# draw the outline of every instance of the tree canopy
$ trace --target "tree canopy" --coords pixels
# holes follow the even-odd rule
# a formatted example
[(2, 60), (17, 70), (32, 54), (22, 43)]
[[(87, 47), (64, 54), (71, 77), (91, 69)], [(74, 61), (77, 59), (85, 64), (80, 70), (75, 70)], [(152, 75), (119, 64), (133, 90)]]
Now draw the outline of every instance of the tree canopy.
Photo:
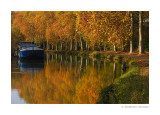
[[(106, 47), (112, 50), (114, 45), (115, 46), (120, 50), (129, 48), (128, 47), (129, 41), (131, 37), (135, 39), (137, 39), (138, 38), (132, 30), (137, 31), (138, 27), (133, 26), (133, 29), (131, 25), (132, 22), (130, 13), (132, 13), (134, 18), (133, 22), (134, 26), (138, 20), (138, 12), (124, 11), (22, 11), (16, 12), (11, 12), (11, 20), (12, 28), (17, 28), (18, 32), (19, 30), (19, 35), (23, 35), (26, 41), (29, 41), (34, 40), (34, 42), (40, 45), (41, 44), (45, 42), (53, 46), (60, 44), (65, 46), (67, 50), (67, 46), (69, 42), (70, 44), (70, 48), (72, 51), (72, 47), (80, 47), (80, 45), (77, 45), (76, 42), (81, 43), (82, 50), (83, 49), (89, 49), (96, 48), (95, 50), (102, 50), (100, 49), (106, 50)], [(144, 31), (145, 35), (145, 39), (149, 39), (149, 37), (147, 33), (149, 29), (149, 12), (145, 11), (146, 12), (142, 12)], [(12, 33), (16, 34), (15, 30), (12, 29)], [(20, 37), (16, 37), (17, 40), (21, 41)], [(11, 40), (15, 40), (14, 36)], [(84, 44), (86, 44), (86, 48), (84, 46)], [(146, 40), (147, 42), (150, 40)]]

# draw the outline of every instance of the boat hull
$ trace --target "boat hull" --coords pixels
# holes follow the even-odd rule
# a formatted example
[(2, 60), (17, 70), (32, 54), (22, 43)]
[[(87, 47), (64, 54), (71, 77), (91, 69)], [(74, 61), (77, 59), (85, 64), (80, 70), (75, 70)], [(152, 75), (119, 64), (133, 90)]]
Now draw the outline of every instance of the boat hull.
[(44, 58), (44, 50), (22, 50), (24, 51), (20, 51), (19, 54), (19, 58), (20, 58), (27, 59), (25, 58), (29, 59), (31, 58), (32, 59), (40, 59)]

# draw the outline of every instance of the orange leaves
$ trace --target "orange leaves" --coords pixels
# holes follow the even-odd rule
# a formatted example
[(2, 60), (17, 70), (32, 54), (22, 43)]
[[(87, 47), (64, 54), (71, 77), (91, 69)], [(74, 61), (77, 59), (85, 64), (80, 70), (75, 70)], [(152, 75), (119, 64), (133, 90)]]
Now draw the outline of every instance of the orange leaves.
[[(75, 38), (75, 40), (79, 38), (74, 36), (79, 34), (82, 37), (84, 41), (90, 43), (87, 45), (105, 42), (106, 43), (108, 42), (112, 44), (116, 43), (117, 44), (121, 44), (120, 40), (121, 41), (124, 40), (128, 40), (131, 35), (131, 27), (130, 20), (129, 11), (75, 11), (77, 12), (69, 11), (34, 11), (29, 12), (25, 11), (21, 11), (23, 12), (12, 12), (12, 24), (18, 27), (22, 33), (26, 36), (26, 39), (31, 39), (31, 34), (35, 39), (39, 39), (40, 41), (49, 40), (49, 43), (52, 43), (60, 41), (61, 42), (66, 42), (70, 41)], [(32, 26), (32, 31), (31, 28), (31, 24)]]

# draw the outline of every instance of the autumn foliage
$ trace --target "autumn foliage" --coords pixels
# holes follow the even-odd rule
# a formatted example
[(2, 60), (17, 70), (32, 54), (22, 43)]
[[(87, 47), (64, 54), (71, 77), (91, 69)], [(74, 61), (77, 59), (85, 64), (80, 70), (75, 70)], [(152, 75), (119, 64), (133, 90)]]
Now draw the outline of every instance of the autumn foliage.
[[(11, 22), (12, 24), (12, 28), (15, 27), (20, 32), (19, 35), (22, 34), (24, 37), (26, 41), (30, 41), (34, 40), (35, 43), (44, 47), (45, 48), (49, 49), (53, 49), (55, 47), (56, 50), (79, 50), (77, 49), (86, 50), (105, 50), (108, 48), (113, 49), (113, 46), (116, 46), (119, 50), (123, 50), (129, 43), (128, 42), (132, 36), (131, 15), (129, 15), (133, 12), (129, 11), (22, 11), (12, 12)], [(148, 12), (145, 12), (143, 17), (144, 17), (143, 21), (144, 20), (149, 18)], [(20, 41), (23, 41), (18, 37), (11, 37), (14, 42), (15, 38)], [(138, 14), (139, 13), (135, 12), (134, 13), (135, 18)], [(13, 32), (18, 33), (13, 30), (13, 29), (12, 34)], [(47, 45), (43, 44), (47, 42)], [(149, 24), (144, 23), (147, 25)]]

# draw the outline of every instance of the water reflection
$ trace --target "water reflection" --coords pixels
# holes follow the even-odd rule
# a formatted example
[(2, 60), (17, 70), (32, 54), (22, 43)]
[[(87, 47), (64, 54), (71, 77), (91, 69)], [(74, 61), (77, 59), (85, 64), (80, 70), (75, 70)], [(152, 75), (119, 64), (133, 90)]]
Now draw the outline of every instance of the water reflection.
[(11, 91), (11, 103), (14, 104), (18, 104), (16, 103), (21, 104), (25, 104), (26, 103), (24, 99), (19, 97), (19, 93), (18, 90), (14, 89), (12, 90)]
[[(11, 82), (12, 89), (15, 89), (19, 90), (19, 97), (24, 99), (26, 103), (96, 103), (98, 99), (100, 91), (105, 87), (110, 85), (114, 80), (115, 78), (119, 77), (122, 73), (122, 64), (117, 62), (117, 63), (102, 61), (98, 61), (94, 59), (92, 59), (88, 57), (84, 57), (76, 55), (53, 54), (46, 54), (44, 63), (43, 61), (32, 61), (34, 62), (28, 61), (22, 61), (18, 60), (19, 71), (24, 73), (22, 74), (18, 74), (12, 73)], [(12, 64), (12, 69), (15, 67), (13, 63), (15, 63), (13, 59)], [(14, 71), (13, 69), (11, 70)]]
[(22, 60), (18, 59), (18, 63), (20, 70), (20, 72), (24, 72), (29, 73), (39, 72), (40, 70), (44, 68), (44, 60)]

